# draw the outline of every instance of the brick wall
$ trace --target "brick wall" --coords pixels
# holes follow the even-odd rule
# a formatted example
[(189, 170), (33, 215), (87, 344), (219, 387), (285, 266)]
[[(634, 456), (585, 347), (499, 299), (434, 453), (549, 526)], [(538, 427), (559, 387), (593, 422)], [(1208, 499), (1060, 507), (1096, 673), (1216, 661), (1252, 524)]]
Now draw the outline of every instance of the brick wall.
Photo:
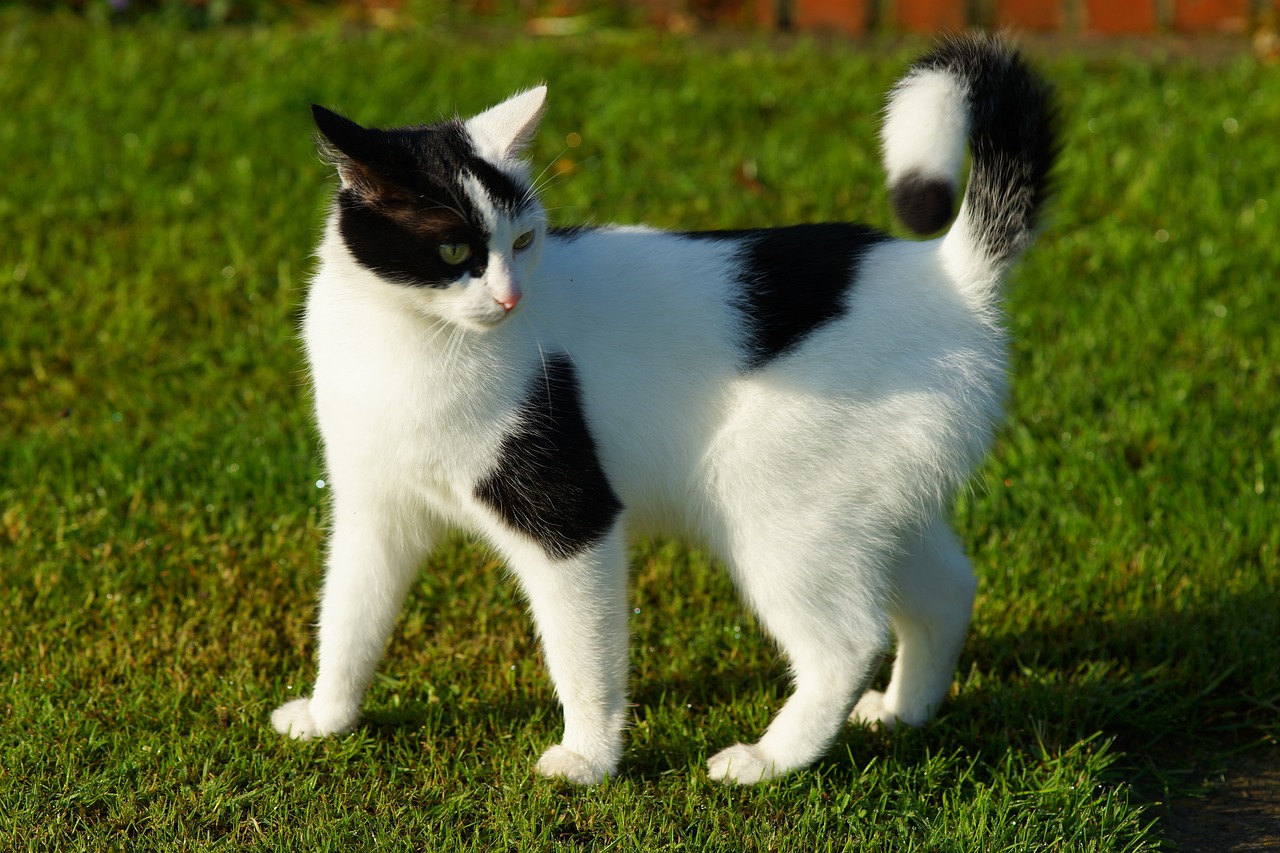
[(652, 12), (655, 20), (671, 15), (685, 15), (711, 24), (718, 20), (747, 23), (780, 30), (826, 30), (850, 33), (908, 31), (930, 32), (974, 26), (1006, 27), (1027, 31), (1055, 31), (1109, 35), (1169, 32), (1188, 33), (1244, 33), (1260, 24), (1273, 24), (1280, 15), (1280, 0), (638, 0)]

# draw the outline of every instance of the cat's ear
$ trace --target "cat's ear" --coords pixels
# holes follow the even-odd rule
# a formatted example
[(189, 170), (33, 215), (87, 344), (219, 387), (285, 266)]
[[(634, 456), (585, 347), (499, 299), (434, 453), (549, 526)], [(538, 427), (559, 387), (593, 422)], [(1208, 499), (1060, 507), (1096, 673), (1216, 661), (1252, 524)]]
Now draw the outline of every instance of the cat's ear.
[(502, 162), (516, 159), (521, 156), (536, 132), (544, 107), (547, 90), (546, 86), (542, 85), (518, 94), (466, 121), (465, 127), (482, 155), (494, 162)]
[(326, 144), (321, 145), (325, 154), (337, 168), (344, 187), (366, 187), (374, 178), (370, 164), (379, 162), (385, 140), (379, 131), (367, 129), (352, 121), (319, 105), (313, 104), (311, 108), (314, 121)]

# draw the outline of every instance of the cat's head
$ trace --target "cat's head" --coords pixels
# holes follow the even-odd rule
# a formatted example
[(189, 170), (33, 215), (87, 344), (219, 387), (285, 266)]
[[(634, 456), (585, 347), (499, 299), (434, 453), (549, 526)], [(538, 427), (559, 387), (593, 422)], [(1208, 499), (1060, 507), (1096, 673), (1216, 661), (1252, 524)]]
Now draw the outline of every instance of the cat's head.
[(545, 99), (545, 86), (519, 94), (468, 120), (455, 119), (431, 125), (382, 130), (363, 127), (320, 106), (313, 106), (313, 117), (326, 142), (323, 146), (342, 178), (335, 209), (340, 237), (355, 261), (386, 282), (403, 290), (417, 311), (481, 331), (494, 327), (516, 310), (536, 266), (546, 234), (545, 213), (534, 194), (523, 152), (536, 130)]

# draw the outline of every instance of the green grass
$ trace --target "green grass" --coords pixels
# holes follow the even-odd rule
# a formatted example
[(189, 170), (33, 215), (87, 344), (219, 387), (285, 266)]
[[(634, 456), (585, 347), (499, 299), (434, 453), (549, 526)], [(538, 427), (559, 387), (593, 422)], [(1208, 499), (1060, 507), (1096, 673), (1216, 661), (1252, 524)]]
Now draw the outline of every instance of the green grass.
[[(1008, 427), (956, 514), (982, 580), (974, 627), (959, 668), (959, 692), (932, 727), (886, 735), (851, 727), (815, 768), (752, 790), (711, 785), (701, 765), (715, 749), (758, 732), (786, 694), (784, 667), (703, 553), (662, 541), (635, 550), (633, 720), (621, 776), (588, 791), (536, 778), (531, 763), (558, 734), (558, 712), (516, 591), (489, 553), (459, 538), (429, 562), (414, 590), (356, 733), (327, 743), (287, 743), (269, 730), (268, 711), (310, 685), (325, 498), (295, 324), (331, 179), (314, 153), (307, 104), (319, 100), (367, 123), (405, 123), (476, 110), (543, 78), (552, 98), (535, 159), (579, 164), (546, 193), (558, 222), (642, 221), (692, 229), (848, 218), (890, 224), (874, 142), (881, 97), (911, 51), (832, 44), (692, 41), (608, 32), (571, 42), (436, 27), (389, 33), (326, 26), (216, 29), (195, 34), (146, 25), (123, 29), (9, 10), (0, 14), (0, 729), (0, 849), (531, 849), (844, 850), (1153, 850), (1161, 836), (1149, 804), (1199, 785), (1197, 768), (1278, 736), (1280, 677), (1277, 552), (1280, 548), (1280, 340), (1273, 317), (1280, 263), (1280, 70), (1242, 58), (1212, 66), (1112, 58), (1044, 62), (1062, 95), (1066, 143), (1053, 219), (1008, 289), (1016, 373)], [(754, 165), (763, 190), (737, 179), (743, 162)]]

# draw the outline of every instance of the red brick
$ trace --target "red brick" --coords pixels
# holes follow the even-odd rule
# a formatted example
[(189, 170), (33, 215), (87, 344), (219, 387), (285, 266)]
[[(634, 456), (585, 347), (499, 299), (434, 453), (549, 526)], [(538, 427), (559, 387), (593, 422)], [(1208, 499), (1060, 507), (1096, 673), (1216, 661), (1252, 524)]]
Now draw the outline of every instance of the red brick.
[(797, 29), (834, 29), (849, 33), (860, 33), (865, 31), (867, 23), (867, 11), (866, 0), (794, 0), (792, 12), (793, 23)]
[(930, 32), (940, 30), (961, 30), (967, 26), (967, 3), (963, 0), (897, 0), (897, 23), (906, 29)]
[(754, 0), (682, 0), (686, 12), (702, 25), (714, 26), (723, 24), (738, 25), (757, 20), (759, 4)]
[(1181, 31), (1197, 31), (1212, 30), (1232, 32), (1243, 32), (1246, 28), (1250, 4), (1249, 0), (1175, 0), (1173, 22), (1175, 28)]
[(1087, 0), (1085, 9), (1086, 15), (1085, 27), (1088, 31), (1103, 34), (1153, 33), (1158, 28), (1157, 0), (1126, 0), (1122, 3), (1115, 0)]
[(776, 0), (755, 0), (754, 4), (755, 14), (755, 21), (759, 26), (771, 29), (777, 29), (779, 25), (778, 14), (778, 6)]
[[(996, 0), (996, 21), (998, 26), (1032, 30), (1058, 30), (1064, 26), (1065, 17), (1062, 0)], [(1127, 5), (1122, 2), (1116, 5)]]
[(672, 0), (645, 0), (643, 5), (648, 23), (652, 26), (666, 28), (674, 11)]

